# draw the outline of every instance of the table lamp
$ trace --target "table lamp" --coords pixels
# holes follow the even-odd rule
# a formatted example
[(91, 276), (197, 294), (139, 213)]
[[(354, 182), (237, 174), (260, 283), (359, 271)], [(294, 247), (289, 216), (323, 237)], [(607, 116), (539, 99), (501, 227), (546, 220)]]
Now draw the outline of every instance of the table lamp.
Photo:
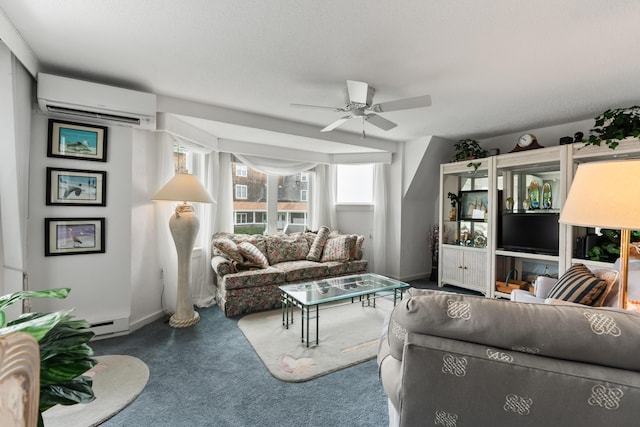
[(177, 328), (192, 326), (199, 321), (199, 314), (194, 310), (190, 287), (191, 271), (191, 256), (199, 226), (199, 221), (192, 206), (186, 202), (214, 203), (214, 200), (195, 176), (185, 173), (179, 173), (172, 178), (153, 196), (152, 200), (177, 201), (184, 202), (176, 206), (175, 212), (170, 219), (169, 226), (176, 247), (178, 258), (178, 275), (176, 309), (175, 313), (170, 317), (169, 326)]
[(640, 180), (637, 175), (640, 170), (640, 160), (620, 160), (614, 161), (587, 163), (579, 165), (560, 216), (559, 222), (576, 226), (599, 227), (613, 229), (621, 229), (620, 260), (620, 290), (618, 296), (619, 307), (627, 309), (628, 279), (628, 267), (631, 230), (640, 229)]

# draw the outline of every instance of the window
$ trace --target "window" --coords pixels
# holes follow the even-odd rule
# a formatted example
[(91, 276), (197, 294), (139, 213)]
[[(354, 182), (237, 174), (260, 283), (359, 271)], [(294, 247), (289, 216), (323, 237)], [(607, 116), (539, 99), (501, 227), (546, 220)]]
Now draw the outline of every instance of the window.
[(247, 177), (247, 168), (245, 165), (237, 164), (235, 165), (236, 169), (236, 176), (241, 177)]
[(246, 212), (237, 212), (235, 217), (236, 219), (236, 223), (239, 224), (244, 224), (248, 223), (248, 216)]
[(337, 203), (351, 203), (356, 204), (358, 203), (369, 204), (373, 203), (373, 164), (359, 165), (337, 165), (337, 175), (336, 179), (337, 183), (336, 195)]
[(236, 184), (235, 187), (235, 191), (236, 199), (247, 199), (247, 185)]
[[(232, 156), (232, 180), (235, 189), (234, 210), (235, 217), (234, 231), (252, 234), (263, 232), (267, 228), (268, 218), (277, 220), (271, 225), (277, 229), (268, 231), (273, 232), (285, 230), (288, 224), (307, 224), (308, 201), (310, 188), (309, 173), (305, 172), (287, 176), (275, 176), (271, 177), (240, 162), (238, 158)], [(268, 199), (277, 201), (277, 208), (269, 212)], [(240, 213), (247, 214), (239, 218)], [(274, 178), (276, 178), (277, 186), (275, 185)]]

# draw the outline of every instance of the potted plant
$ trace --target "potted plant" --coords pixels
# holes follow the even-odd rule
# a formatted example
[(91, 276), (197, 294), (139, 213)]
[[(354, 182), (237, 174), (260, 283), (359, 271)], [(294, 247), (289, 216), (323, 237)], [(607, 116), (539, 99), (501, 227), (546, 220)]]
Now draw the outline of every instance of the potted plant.
[[(600, 231), (601, 235), (598, 236), (596, 240), (596, 245), (589, 250), (588, 255), (591, 260), (596, 261), (614, 262), (620, 255), (620, 230), (608, 229), (601, 229)], [(631, 241), (634, 242), (640, 241), (640, 230), (631, 231)]]
[(595, 126), (590, 130), (591, 134), (584, 145), (593, 145), (600, 146), (602, 141), (611, 149), (615, 149), (618, 145), (620, 140), (630, 137), (640, 137), (640, 106), (633, 106), (628, 108), (610, 109), (595, 118)]
[(478, 142), (478, 141), (471, 139), (462, 139), (455, 143), (455, 153), (453, 161), (457, 161), (484, 158), (488, 156), (488, 151), (482, 148)]
[(30, 333), (40, 345), (40, 383), (39, 416), (38, 425), (43, 426), (42, 412), (58, 404), (71, 405), (78, 403), (87, 403), (95, 399), (92, 387), (92, 378), (81, 375), (97, 364), (97, 360), (91, 358), (93, 351), (87, 344), (95, 334), (89, 330), (90, 324), (83, 320), (73, 320), (69, 310), (50, 313), (25, 313), (15, 320), (7, 323), (4, 309), (12, 304), (28, 298), (66, 298), (70, 290), (66, 288), (38, 291), (21, 291), (0, 297), (0, 335), (18, 332)]

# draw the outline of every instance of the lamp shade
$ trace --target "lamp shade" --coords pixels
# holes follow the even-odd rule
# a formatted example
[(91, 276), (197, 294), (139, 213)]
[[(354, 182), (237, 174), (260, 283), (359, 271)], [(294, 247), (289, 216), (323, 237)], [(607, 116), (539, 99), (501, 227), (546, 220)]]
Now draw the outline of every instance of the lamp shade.
[(634, 230), (640, 229), (640, 179), (637, 175), (640, 171), (640, 160), (620, 160), (614, 161), (587, 163), (579, 165), (566, 200), (561, 212), (559, 222), (579, 226)]
[(188, 202), (214, 203), (215, 201), (195, 176), (190, 174), (177, 174), (167, 182), (152, 198), (154, 200), (179, 201)]

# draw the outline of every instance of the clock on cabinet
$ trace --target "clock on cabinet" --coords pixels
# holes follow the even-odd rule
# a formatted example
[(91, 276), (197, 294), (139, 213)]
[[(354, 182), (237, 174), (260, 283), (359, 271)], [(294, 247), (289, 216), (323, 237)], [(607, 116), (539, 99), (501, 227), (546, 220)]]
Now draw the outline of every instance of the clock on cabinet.
[(511, 152), (515, 152), (540, 148), (544, 148), (538, 142), (535, 135), (529, 133), (525, 133), (519, 137), (515, 147)]

